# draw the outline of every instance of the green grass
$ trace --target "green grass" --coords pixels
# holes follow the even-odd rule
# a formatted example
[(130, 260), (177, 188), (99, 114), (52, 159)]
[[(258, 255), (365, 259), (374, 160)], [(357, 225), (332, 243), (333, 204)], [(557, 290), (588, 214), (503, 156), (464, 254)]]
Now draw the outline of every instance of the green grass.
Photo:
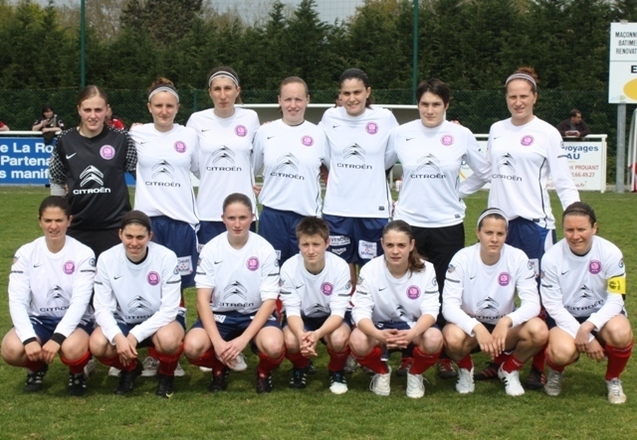
[[(490, 438), (494, 439), (633, 438), (637, 436), (637, 368), (630, 363), (623, 379), (628, 401), (625, 405), (612, 406), (606, 402), (604, 378), (605, 364), (583, 359), (566, 370), (563, 395), (551, 399), (540, 391), (530, 391), (518, 398), (507, 397), (499, 381), (477, 382), (475, 394), (462, 397), (455, 392), (454, 381), (439, 380), (433, 370), (427, 372), (426, 396), (419, 400), (406, 399), (404, 378), (392, 377), (392, 394), (387, 398), (377, 397), (368, 390), (369, 377), (360, 370), (349, 377), (349, 392), (341, 396), (332, 395), (327, 388), (326, 365), (327, 359), (324, 350), (316, 361), (318, 373), (309, 377), (308, 389), (300, 391), (287, 389), (289, 362), (285, 362), (275, 374), (275, 391), (268, 395), (257, 395), (254, 390), (255, 357), (250, 354), (248, 371), (230, 375), (228, 392), (211, 396), (207, 391), (209, 377), (183, 361), (188, 376), (176, 379), (176, 392), (171, 400), (162, 400), (154, 397), (155, 379), (138, 378), (133, 394), (124, 398), (111, 394), (118, 380), (107, 376), (103, 366), (88, 380), (89, 394), (84, 398), (66, 397), (66, 370), (57, 359), (46, 378), (44, 390), (35, 396), (22, 393), (25, 371), (0, 363), (0, 439), (64, 439), (139, 438), (170, 439), (210, 438), (255, 439), (306, 438), (333, 439)], [(3, 187), (0, 194), (0, 284), (6, 287), (13, 252), (21, 245), (39, 236), (36, 209), (48, 190), (38, 187)], [(627, 309), (637, 314), (637, 303), (633, 296), (637, 290), (632, 285), (637, 264), (637, 242), (634, 238), (637, 198), (635, 194), (583, 193), (581, 197), (595, 208), (599, 219), (600, 234), (617, 244), (624, 253), (628, 276)], [(481, 192), (467, 200), (468, 212), (466, 221), (467, 243), (475, 242), (474, 227), (478, 214), (486, 205), (486, 192)], [(7, 300), (0, 301), (0, 331), (5, 332), (11, 327)], [(188, 289), (187, 304), (194, 305), (194, 289)], [(487, 359), (479, 354), (475, 359), (478, 369)], [(189, 323), (196, 314), (191, 309)], [(555, 213), (562, 210), (554, 203)], [(391, 363), (399, 362), (395, 354)]]

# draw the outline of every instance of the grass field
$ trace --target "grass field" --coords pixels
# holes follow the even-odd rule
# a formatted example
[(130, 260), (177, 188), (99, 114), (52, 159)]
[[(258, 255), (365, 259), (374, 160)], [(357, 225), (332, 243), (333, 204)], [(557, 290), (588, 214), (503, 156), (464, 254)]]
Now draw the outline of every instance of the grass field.
[[(350, 391), (338, 397), (329, 393), (326, 369), (327, 357), (324, 352), (315, 362), (319, 373), (309, 377), (308, 389), (300, 391), (287, 389), (290, 364), (286, 361), (275, 374), (275, 391), (267, 395), (257, 395), (254, 390), (255, 356), (248, 355), (249, 371), (230, 374), (228, 391), (214, 396), (207, 392), (209, 376), (182, 361), (188, 375), (175, 381), (175, 396), (168, 401), (154, 397), (155, 379), (139, 378), (132, 394), (126, 397), (112, 395), (117, 379), (107, 376), (103, 366), (88, 380), (89, 394), (83, 398), (66, 397), (67, 370), (57, 359), (46, 377), (44, 390), (35, 396), (22, 393), (25, 371), (0, 363), (0, 439), (192, 439), (196, 438), (268, 439), (299, 438), (336, 439), (487, 438), (494, 439), (637, 438), (637, 367), (631, 362), (622, 378), (628, 403), (618, 406), (607, 404), (603, 376), (606, 364), (584, 359), (566, 370), (563, 394), (551, 399), (541, 391), (528, 391), (523, 397), (507, 397), (500, 381), (477, 382), (475, 394), (460, 396), (455, 392), (454, 381), (441, 381), (432, 370), (427, 372), (426, 394), (423, 399), (413, 400), (405, 397), (405, 379), (392, 377), (392, 395), (384, 399), (368, 391), (370, 377), (359, 370), (348, 378)], [(601, 235), (617, 244), (624, 253), (628, 276), (627, 306), (634, 326), (637, 304), (633, 282), (637, 268), (637, 242), (635, 238), (637, 211), (637, 194), (583, 193), (581, 197), (596, 209)], [(37, 207), (48, 191), (39, 187), (3, 187), (0, 193), (0, 283), (6, 291), (11, 261), (17, 247), (41, 235), (37, 223)], [(467, 243), (475, 242), (473, 231), (477, 216), (486, 205), (486, 192), (481, 192), (467, 200), (468, 212), (466, 221)], [(7, 299), (0, 302), (0, 331), (4, 334), (11, 326)], [(487, 362), (483, 355), (474, 357), (477, 369)], [(194, 289), (188, 289), (187, 304), (194, 305)], [(399, 360), (396, 353), (390, 361), (395, 365)], [(196, 312), (190, 311), (189, 324)], [(554, 211), (561, 212), (555, 202)], [(521, 377), (526, 377), (527, 365)]]

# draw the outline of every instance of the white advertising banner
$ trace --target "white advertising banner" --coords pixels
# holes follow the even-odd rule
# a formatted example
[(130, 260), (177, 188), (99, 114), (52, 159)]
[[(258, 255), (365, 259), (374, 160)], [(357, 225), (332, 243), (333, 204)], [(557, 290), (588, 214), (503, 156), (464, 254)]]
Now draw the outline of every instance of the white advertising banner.
[(609, 95), (608, 102), (612, 104), (627, 103), (637, 103), (637, 23), (611, 23), (610, 31), (609, 58)]

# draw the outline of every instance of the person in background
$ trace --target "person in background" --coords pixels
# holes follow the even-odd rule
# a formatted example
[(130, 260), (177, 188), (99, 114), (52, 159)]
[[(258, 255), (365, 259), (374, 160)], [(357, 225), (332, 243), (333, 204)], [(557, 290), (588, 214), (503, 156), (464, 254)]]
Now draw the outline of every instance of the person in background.
[(40, 131), (47, 145), (51, 144), (56, 135), (65, 129), (64, 122), (54, 113), (54, 109), (48, 104), (45, 104), (42, 108), (42, 112), (40, 118), (35, 121), (32, 127), (32, 131)]
[(3, 131), (10, 131), (10, 130), (9, 126), (4, 123), (3, 121), (0, 121), (0, 132)]
[(113, 111), (110, 105), (107, 110), (105, 121), (106, 125), (119, 130), (125, 130), (126, 126), (123, 120), (123, 119), (113, 115)]
[(591, 131), (585, 122), (582, 117), (582, 113), (578, 109), (574, 109), (569, 112), (569, 118), (560, 122), (557, 126), (557, 129), (563, 137), (576, 138), (582, 138), (592, 133)]

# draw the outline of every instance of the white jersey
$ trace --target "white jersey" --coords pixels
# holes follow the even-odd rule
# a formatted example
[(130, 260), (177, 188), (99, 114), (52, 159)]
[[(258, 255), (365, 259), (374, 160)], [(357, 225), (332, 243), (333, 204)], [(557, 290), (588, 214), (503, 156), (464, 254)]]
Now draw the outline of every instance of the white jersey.
[(321, 204), (320, 167), (326, 160), (326, 138), (322, 129), (310, 122), (306, 121), (299, 125), (293, 126), (287, 125), (280, 119), (261, 126), (257, 132), (254, 142), (254, 169), (257, 173), (263, 165), (263, 186), (258, 198), (262, 205), (274, 209), (293, 212), (305, 216), (316, 216), (320, 214)]
[(168, 132), (159, 132), (151, 122), (131, 129), (129, 133), (135, 144), (138, 159), (137, 164), (137, 179), (134, 208), (143, 212), (150, 216), (166, 216), (174, 220), (185, 222), (195, 227), (199, 223), (195, 199), (191, 182), (191, 173), (198, 175), (198, 135), (193, 129), (177, 124)]
[(542, 228), (555, 229), (555, 223), (547, 189), (547, 182), (550, 175), (564, 210), (579, 198), (578, 191), (573, 181), (561, 135), (556, 128), (535, 116), (530, 122), (521, 126), (512, 125), (511, 118), (497, 122), (491, 126), (488, 142), (487, 155), (491, 163), (491, 188), (489, 194), (488, 206), (501, 208), (510, 220), (520, 217), (538, 223)]
[(398, 126), (396, 119), (389, 110), (378, 107), (367, 108), (363, 114), (357, 117), (349, 116), (343, 107), (329, 109), (325, 112), (319, 125), (325, 132), (328, 140), (329, 174), (323, 209), (324, 214), (362, 218), (390, 218), (391, 196), (386, 177), (385, 170), (391, 167), (391, 152), (388, 148), (388, 140), (392, 129)]
[(30, 317), (41, 317), (62, 318), (54, 332), (67, 337), (75, 330), (80, 322), (92, 320), (89, 304), (92, 293), (95, 273), (95, 258), (92, 250), (70, 236), (66, 236), (64, 247), (57, 253), (49, 252), (44, 236), (19, 248), (15, 255), (9, 278), (8, 290), (10, 315), (18, 337), (22, 341), (35, 338), (36, 334), (30, 321)]
[(462, 164), (466, 161), (474, 172), (472, 179), (484, 182), (488, 180), (489, 172), (489, 163), (480, 148), (473, 133), (465, 127), (445, 120), (439, 126), (432, 128), (425, 127), (419, 118), (394, 129), (390, 137), (389, 148), (393, 153), (392, 162), (400, 161), (403, 169), (403, 182), (395, 208), (393, 219), (401, 219), (413, 226), (431, 228), (447, 227), (460, 224), (464, 220), (466, 207), (461, 198), (460, 185), (460, 173)]
[[(452, 259), (446, 274), (446, 279), (443, 291), (442, 312), (445, 319), (461, 328), (467, 335), (474, 336), (473, 329), (479, 323), (496, 325), (501, 318), (508, 316), (512, 321), (512, 328), (540, 315), (540, 301), (534, 271), (528, 258), (523, 251), (506, 244), (502, 248), (499, 261), (491, 266), (484, 264), (480, 256), (480, 243), (461, 249)], [(520, 300), (520, 307), (516, 308), (515, 300), (516, 292)]]
[(135, 264), (127, 258), (123, 244), (119, 244), (101, 254), (98, 261), (95, 285), (94, 307), (97, 324), (101, 327), (106, 338), (113, 344), (115, 336), (121, 333), (117, 322), (136, 325), (130, 332), (140, 342), (150, 337), (162, 327), (174, 321), (179, 313), (185, 311), (181, 306), (181, 279), (177, 265), (177, 258), (172, 250), (153, 242), (148, 242), (148, 252), (146, 257), (140, 264)]
[(423, 314), (427, 314), (436, 319), (440, 308), (439, 293), (433, 264), (425, 261), (425, 268), (420, 272), (409, 272), (399, 279), (394, 278), (387, 268), (384, 256), (378, 256), (364, 265), (361, 269), (357, 287), (352, 299), (352, 318), (357, 325), (364, 318), (370, 319), (375, 324), (385, 322), (405, 322), (412, 328)]
[(542, 261), (541, 291), (543, 304), (547, 312), (555, 321), (558, 326), (575, 338), (580, 325), (575, 317), (587, 317), (598, 331), (612, 318), (624, 311), (624, 302), (621, 294), (623, 289), (613, 290), (613, 281), (618, 285), (625, 285), (625, 270), (622, 253), (617, 246), (601, 237), (594, 236), (591, 250), (584, 256), (575, 255), (570, 249), (565, 239), (561, 240), (544, 254)]
[(240, 249), (233, 249), (228, 240), (228, 233), (225, 232), (212, 239), (202, 249), (195, 279), (196, 288), (212, 288), (211, 307), (212, 311), (222, 313), (236, 311), (245, 314), (255, 314), (265, 300), (277, 300), (279, 292), (279, 270), (276, 252), (272, 246), (260, 236), (250, 232), (247, 243)]
[(325, 257), (325, 266), (319, 274), (312, 274), (306, 269), (302, 255), (296, 254), (285, 262), (281, 269), (281, 297), (287, 316), (320, 317), (335, 315), (344, 318), (346, 312), (349, 308), (351, 285), (349, 265), (341, 258), (327, 251)]
[(197, 206), (200, 219), (206, 221), (221, 221), (223, 201), (229, 194), (239, 192), (249, 197), (254, 207), (256, 207), (256, 201), (253, 188), (254, 178), (251, 161), (253, 139), (259, 126), (258, 116), (255, 111), (237, 107), (233, 115), (227, 118), (222, 118), (215, 115), (213, 108), (193, 113), (187, 122), (187, 126), (194, 128), (199, 137), (199, 152), (200, 184), (197, 197)]

